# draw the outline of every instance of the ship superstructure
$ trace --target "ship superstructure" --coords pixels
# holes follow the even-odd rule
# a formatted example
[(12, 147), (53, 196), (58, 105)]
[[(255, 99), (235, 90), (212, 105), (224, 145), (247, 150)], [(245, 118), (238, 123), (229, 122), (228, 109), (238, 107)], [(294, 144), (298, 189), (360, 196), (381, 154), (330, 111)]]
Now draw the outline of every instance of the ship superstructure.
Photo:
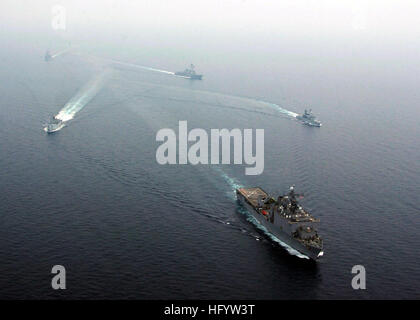
[(316, 119), (316, 118), (313, 114), (311, 109), (307, 110), (306, 108), (304, 112), (304, 113), (297, 116), (295, 117), (299, 120), (304, 124), (310, 126), (321, 127), (322, 125), (320, 121)]
[(197, 74), (195, 71), (195, 66), (192, 64), (191, 63), (190, 68), (187, 68), (183, 71), (175, 72), (175, 75), (184, 77), (186, 78), (198, 80), (202, 80), (202, 74)]
[(258, 187), (250, 188), (240, 188), (236, 190), (238, 200), (267, 230), (281, 241), (308, 257), (315, 260), (323, 255), (323, 240), (318, 234), (316, 227), (319, 221), (304, 209), (299, 203), (297, 198), (303, 196), (295, 193), (293, 185), (287, 194), (278, 196), (276, 200), (262, 189)]

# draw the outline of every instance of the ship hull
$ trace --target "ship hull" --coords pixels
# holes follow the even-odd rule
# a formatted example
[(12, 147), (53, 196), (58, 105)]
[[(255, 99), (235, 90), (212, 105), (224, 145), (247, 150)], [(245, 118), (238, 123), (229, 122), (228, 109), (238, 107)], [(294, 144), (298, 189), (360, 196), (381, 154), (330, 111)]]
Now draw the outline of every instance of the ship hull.
[(202, 80), (202, 75), (194, 75), (190, 76), (190, 79), (198, 80)]
[(48, 128), (48, 126), (44, 128), (44, 131), (48, 133), (49, 134), (55, 133), (56, 132), (60, 130), (66, 125), (63, 124), (61, 124), (53, 128)]
[(248, 212), (252, 214), (255, 219), (262, 225), (274, 236), (282, 242), (286, 244), (300, 253), (313, 260), (316, 260), (324, 254), (321, 248), (308, 247), (304, 245), (300, 242), (291, 236), (284, 230), (285, 228), (273, 226), (264, 216), (259, 213), (246, 201), (244, 196), (241, 193), (237, 192), (237, 197), (239, 204), (246, 208)]
[(321, 127), (322, 125), (317, 123), (313, 123), (305, 121), (301, 122), (305, 125), (313, 127)]
[(202, 75), (194, 74), (194, 75), (183, 73), (185, 72), (175, 72), (175, 75), (183, 77), (194, 80), (202, 80)]
[(322, 125), (319, 121), (313, 122), (315, 121), (307, 120), (309, 119), (303, 117), (302, 115), (299, 115), (295, 118), (298, 120), (302, 122), (302, 124), (313, 127), (321, 127)]

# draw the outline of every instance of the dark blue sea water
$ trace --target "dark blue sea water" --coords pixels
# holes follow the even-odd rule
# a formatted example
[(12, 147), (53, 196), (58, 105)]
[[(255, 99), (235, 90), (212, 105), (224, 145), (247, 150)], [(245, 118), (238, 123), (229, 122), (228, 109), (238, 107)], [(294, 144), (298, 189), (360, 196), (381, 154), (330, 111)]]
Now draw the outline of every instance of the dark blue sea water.
[[(365, 39), (258, 38), (229, 41), (228, 37), (192, 38), (156, 41), (130, 36), (110, 38), (80, 39), (77, 50), (46, 63), (43, 59), (46, 48), (58, 51), (64, 48), (63, 42), (54, 47), (49, 39), (38, 32), (27, 32), (1, 33), (0, 71), (0, 298), (175, 299), (329, 299), (420, 298), (419, 241), (420, 214), (418, 193), (420, 188), (420, 101), (418, 85), (420, 67), (416, 46), (407, 46), (405, 42)], [(178, 120), (187, 120), (189, 128), (265, 128), (265, 170), (261, 176), (246, 176), (243, 165), (200, 166), (184, 165), (161, 166), (156, 161), (156, 132), (164, 127), (177, 130)], [(302, 204), (322, 221), (319, 230), (324, 239), (325, 256), (316, 263), (294, 256), (249, 222), (249, 216), (235, 203), (234, 186), (260, 186), (273, 193), (284, 192), (293, 184), (306, 195)], [(103, 70), (108, 70), (104, 83), (63, 130), (48, 136), (42, 129), (48, 118), (56, 114), (91, 81), (101, 77)], [(172, 71), (180, 70), (193, 61), (205, 80), (193, 82), (162, 73), (132, 68), (112, 68), (108, 62), (94, 56)], [(324, 125), (319, 129), (304, 126), (278, 108), (300, 113), (310, 106)], [(56, 264), (65, 265), (67, 273), (67, 290), (51, 290), (51, 267)], [(355, 265), (366, 266), (367, 290), (353, 290), (351, 269)]]

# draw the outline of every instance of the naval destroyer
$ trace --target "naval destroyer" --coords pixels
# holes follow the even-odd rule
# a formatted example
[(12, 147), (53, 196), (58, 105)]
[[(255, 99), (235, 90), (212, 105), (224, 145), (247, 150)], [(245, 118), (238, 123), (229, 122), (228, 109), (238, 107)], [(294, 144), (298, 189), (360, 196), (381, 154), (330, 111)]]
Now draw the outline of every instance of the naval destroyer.
[(192, 64), (191, 63), (190, 68), (187, 68), (183, 71), (181, 71), (175, 72), (175, 75), (180, 76), (191, 79), (198, 80), (202, 80), (202, 76), (204, 75), (198, 74), (196, 73), (194, 69), (196, 67)]
[(304, 124), (309, 126), (320, 127), (322, 126), (321, 122), (318, 120), (316, 118), (313, 114), (311, 109), (307, 110), (306, 108), (304, 112), (304, 113), (297, 116), (295, 117), (299, 120)]
[(236, 190), (237, 198), (240, 204), (244, 206), (266, 229), (278, 239), (309, 258), (315, 260), (323, 255), (323, 240), (318, 234), (316, 227), (320, 220), (315, 218), (302, 207), (298, 202), (297, 198), (303, 196), (295, 193), (293, 185), (287, 194), (279, 196), (276, 199), (272, 197), (262, 189), (258, 187), (248, 188), (240, 188)]

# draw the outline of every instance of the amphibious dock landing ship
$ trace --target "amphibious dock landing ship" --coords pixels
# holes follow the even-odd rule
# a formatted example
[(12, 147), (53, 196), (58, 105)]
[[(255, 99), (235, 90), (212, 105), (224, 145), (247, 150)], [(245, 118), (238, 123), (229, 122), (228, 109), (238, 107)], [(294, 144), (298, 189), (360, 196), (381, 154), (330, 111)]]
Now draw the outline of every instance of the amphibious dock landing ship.
[(304, 124), (310, 126), (321, 127), (322, 125), (320, 121), (316, 119), (316, 118), (313, 114), (311, 109), (307, 110), (306, 108), (304, 112), (304, 113), (297, 116), (295, 117), (299, 120)]
[(323, 241), (320, 237), (317, 232), (316, 226), (320, 221), (311, 215), (298, 203), (297, 197), (301, 197), (303, 195), (296, 194), (292, 185), (288, 194), (279, 196), (276, 200), (259, 187), (249, 188), (240, 188), (236, 190), (238, 201), (272, 234), (280, 240), (309, 258), (315, 260), (323, 255)]
[(188, 68), (183, 71), (175, 72), (175, 75), (185, 77), (191, 79), (198, 80), (202, 80), (202, 76), (204, 75), (198, 74), (197, 75), (194, 69), (196, 67), (192, 64), (191, 63), (190, 68)]

